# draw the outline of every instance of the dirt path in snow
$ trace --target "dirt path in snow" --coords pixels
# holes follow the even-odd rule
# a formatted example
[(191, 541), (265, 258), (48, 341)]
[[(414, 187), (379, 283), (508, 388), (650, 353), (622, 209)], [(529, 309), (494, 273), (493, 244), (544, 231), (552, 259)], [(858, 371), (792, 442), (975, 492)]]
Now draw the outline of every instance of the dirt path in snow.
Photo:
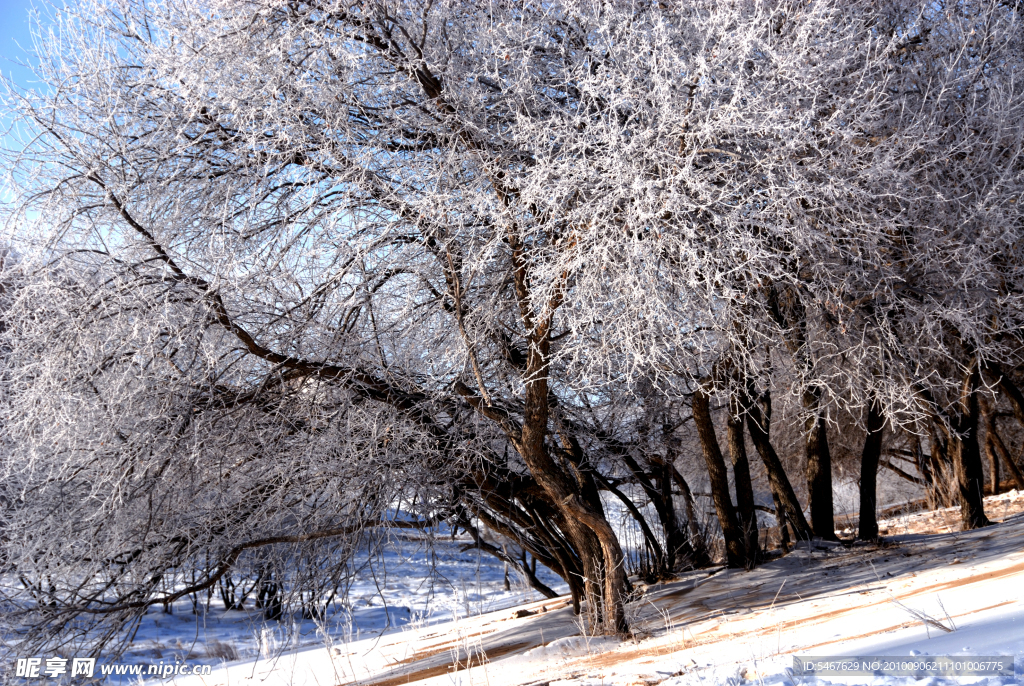
[(993, 520), (1006, 522), (983, 530), (956, 532), (957, 508), (906, 515), (883, 523), (884, 530), (902, 532), (878, 544), (804, 545), (788, 555), (751, 571), (721, 569), (688, 575), (676, 581), (649, 588), (642, 600), (631, 608), (636, 640), (583, 639), (567, 606), (551, 610), (542, 602), (523, 608), (538, 614), (516, 619), (511, 611), (464, 621), (464, 629), (449, 632), (447, 638), (396, 663), (383, 675), (341, 682), (363, 686), (388, 686), (423, 681), (425, 686), (450, 684), (454, 675), (482, 684), (511, 686), (586, 676), (612, 680), (619, 672), (634, 673), (636, 683), (652, 684), (671, 676), (680, 670), (650, 671), (660, 663), (687, 663), (686, 654), (706, 655), (736, 643), (765, 647), (774, 641), (777, 654), (814, 649), (922, 625), (922, 615), (941, 627), (969, 615), (1017, 603), (1024, 592), (1015, 592), (994, 602), (970, 603), (973, 597), (988, 601), (1008, 588), (1024, 588), (1024, 515), (1024, 494), (1013, 492), (986, 499), (986, 509)]
[(853, 639), (863, 642), (874, 637), (941, 634), (980, 613), (1013, 610), (1024, 593), (1024, 494), (1013, 492), (986, 500), (988, 516), (1003, 523), (973, 532), (950, 531), (949, 512), (910, 514), (884, 523), (887, 531), (902, 532), (879, 543), (805, 544), (787, 555), (750, 571), (717, 569), (689, 573), (672, 582), (652, 587), (629, 608), (634, 639), (583, 637), (566, 598), (537, 602), (520, 607), (325, 648), (301, 651), (254, 663), (237, 663), (201, 680), (202, 686), (399, 686), (410, 683), (426, 686), (649, 686), (702, 669), (732, 667), (736, 679), (749, 678), (768, 684), (760, 669), (773, 663), (776, 676), (790, 654), (819, 649), (838, 650)]

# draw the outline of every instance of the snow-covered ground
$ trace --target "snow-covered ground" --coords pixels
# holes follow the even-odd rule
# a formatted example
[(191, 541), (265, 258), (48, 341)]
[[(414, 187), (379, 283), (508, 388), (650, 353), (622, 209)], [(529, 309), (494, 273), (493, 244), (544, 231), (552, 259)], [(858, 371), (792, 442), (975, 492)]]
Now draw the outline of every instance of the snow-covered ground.
[[(302, 618), (299, 612), (287, 614), (283, 621), (265, 621), (250, 599), (245, 610), (224, 611), (216, 595), (196, 614), (188, 598), (177, 601), (167, 614), (158, 606), (152, 607), (142, 620), (129, 647), (117, 664), (143, 664), (184, 662), (211, 665), (276, 657), (284, 652), (354, 641), (367, 637), (373, 640), (382, 635), (430, 625), (527, 603), (544, 597), (512, 576), (509, 590), (505, 589), (505, 567), (500, 561), (477, 550), (462, 551), (469, 538), (452, 540), (446, 537), (429, 540), (415, 534), (399, 532), (379, 554), (366, 558), (346, 597), (331, 605), (323, 622)], [(547, 569), (537, 568), (538, 576), (553, 589), (568, 592), (561, 580)]]
[[(522, 590), (501, 591), (501, 566), (470, 553), (451, 561), (450, 578), (468, 580), (467, 570), (476, 569), (477, 590), (459, 590), (466, 581), (453, 581), (441, 597), (453, 602), (442, 621), (416, 620), (414, 604), (423, 598), (418, 582), (389, 572), (387, 590), (407, 593), (410, 620), (393, 620), (394, 627), (378, 636), (334, 635), (325, 643), (322, 633), (268, 658), (249, 657), (225, 665), (207, 677), (178, 677), (180, 686), (332, 685), (391, 686), (413, 682), (426, 686), (635, 686), (707, 684), (761, 684), (828, 683), (933, 686), (945, 682), (938, 678), (874, 677), (795, 678), (790, 670), (794, 655), (867, 656), (1015, 655), (1018, 677), (956, 678), (953, 683), (1018, 684), (1024, 664), (1024, 514), (1019, 514), (1024, 494), (1013, 493), (987, 500), (989, 515), (1004, 522), (975, 532), (897, 533), (902, 530), (927, 530), (926, 520), (948, 524), (942, 513), (915, 515), (886, 523), (895, 534), (882, 544), (810, 545), (751, 571), (718, 569), (689, 574), (673, 582), (652, 587), (630, 609), (636, 636), (631, 640), (583, 637), (566, 599), (541, 600), (474, 615), (486, 602), (507, 603), (525, 600)], [(409, 560), (413, 572), (423, 563)]]

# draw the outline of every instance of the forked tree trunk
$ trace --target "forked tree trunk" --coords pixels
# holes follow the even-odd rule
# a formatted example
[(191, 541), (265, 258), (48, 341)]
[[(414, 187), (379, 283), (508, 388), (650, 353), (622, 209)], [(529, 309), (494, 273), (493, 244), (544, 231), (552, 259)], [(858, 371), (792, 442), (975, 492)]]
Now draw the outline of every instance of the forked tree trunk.
[(550, 324), (538, 326), (538, 332), (531, 342), (527, 361), (522, 432), (518, 448), (532, 475), (564, 515), (574, 543), (577, 547), (584, 566), (587, 610), (597, 628), (608, 634), (628, 634), (624, 603), (628, 585), (621, 547), (615, 534), (601, 510), (582, 493), (579, 485), (554, 461), (545, 443), (549, 427), (549, 407), (547, 373), (547, 358), (550, 346)]
[(872, 397), (867, 413), (867, 431), (862, 452), (860, 480), (860, 495), (858, 537), (863, 540), (874, 540), (878, 538), (876, 481), (882, 443), (883, 429), (883, 419), (877, 400)]
[(983, 496), (984, 478), (978, 433), (980, 413), (977, 386), (980, 380), (980, 375), (975, 366), (969, 374), (964, 384), (961, 399), (961, 407), (957, 413), (955, 430), (957, 434), (954, 451), (954, 464), (960, 501), (962, 526), (964, 530), (979, 528), (991, 524), (984, 513)]
[(730, 400), (729, 412), (727, 426), (729, 451), (732, 464), (739, 526), (742, 532), (747, 563), (750, 567), (755, 563), (759, 554), (758, 525), (752, 484), (744, 437), (744, 429), (741, 409), (737, 398), (733, 396)]
[(781, 515), (778, 519), (781, 527), (784, 519), (791, 528), (795, 538), (803, 540), (811, 539), (811, 531), (795, 493), (780, 460), (769, 439), (770, 423), (770, 411), (762, 413), (758, 404), (754, 402), (752, 389), (748, 388), (747, 393), (742, 396), (740, 400), (747, 418), (747, 427), (753, 443), (765, 467), (771, 489), (781, 509)]
[[(601, 552), (593, 557), (597, 566), (594, 578), (599, 580), (598, 592), (601, 597), (601, 610), (594, 615), (595, 627), (601, 624), (608, 607), (607, 594), (611, 589), (610, 584), (615, 583), (615, 572), (609, 573), (607, 569), (608, 554), (617, 555), (619, 561), (617, 565), (624, 588), (617, 593), (620, 598), (631, 591), (632, 587), (625, 574), (625, 562), (617, 536), (611, 528), (607, 520), (601, 499), (597, 481), (597, 472), (587, 464), (583, 450), (574, 437), (563, 434), (565, 451), (563, 455), (567, 458), (567, 471), (580, 501), (585, 505), (586, 518), (581, 520), (588, 526), (596, 538), (599, 548), (592, 548)], [(637, 509), (630, 503), (633, 513), (642, 522), (645, 534), (656, 548), (659, 548), (649, 527)], [(609, 537), (614, 546), (611, 551), (608, 547)]]
[(805, 424), (805, 442), (806, 472), (811, 529), (814, 535), (829, 540), (836, 540), (834, 516), (831, 459), (824, 416), (820, 408), (821, 389), (814, 388), (803, 393), (802, 399), (805, 410), (809, 414)]
[(709, 476), (712, 496), (725, 541), (728, 567), (747, 567), (747, 558), (742, 531), (739, 526), (729, 492), (728, 475), (726, 465), (719, 446), (710, 412), (709, 398), (703, 389), (698, 388), (692, 399), (692, 410)]
[[(606, 571), (605, 552), (604, 547), (588, 523), (584, 520), (585, 514), (582, 518), (570, 517), (567, 526), (583, 565), (583, 596), (586, 601), (580, 613), (588, 619), (588, 630), (600, 633), (616, 633), (616, 629), (609, 629), (608, 624), (609, 619), (614, 621), (615, 617), (613, 604), (607, 601), (608, 584), (615, 581), (608, 578)], [(621, 600), (624, 594), (624, 589), (616, 597)], [(578, 497), (570, 495), (570, 500)]]

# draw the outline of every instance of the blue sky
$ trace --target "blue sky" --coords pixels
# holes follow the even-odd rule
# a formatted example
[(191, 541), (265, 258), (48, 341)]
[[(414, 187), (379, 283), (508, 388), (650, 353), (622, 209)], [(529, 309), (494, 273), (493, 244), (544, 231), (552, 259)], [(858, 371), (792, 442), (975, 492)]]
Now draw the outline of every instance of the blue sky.
[(28, 49), (32, 45), (29, 33), (28, 12), (31, 7), (31, 0), (0, 0), (0, 70), (6, 76), (10, 76), (20, 85), (24, 87), (30, 86), (31, 74), (26, 70), (17, 66), (11, 60), (24, 59), (23, 49)]
[[(24, 88), (33, 87), (34, 77), (28, 69), (18, 66), (16, 62), (26, 60), (25, 50), (32, 48), (27, 14), (32, 6), (31, 0), (0, 0), (0, 71), (6, 77), (12, 78), (16, 84)], [(0, 108), (0, 147), (18, 147), (14, 138), (9, 138), (5, 133), (9, 124), (7, 112)], [(0, 181), (0, 205), (11, 197), (5, 182)]]

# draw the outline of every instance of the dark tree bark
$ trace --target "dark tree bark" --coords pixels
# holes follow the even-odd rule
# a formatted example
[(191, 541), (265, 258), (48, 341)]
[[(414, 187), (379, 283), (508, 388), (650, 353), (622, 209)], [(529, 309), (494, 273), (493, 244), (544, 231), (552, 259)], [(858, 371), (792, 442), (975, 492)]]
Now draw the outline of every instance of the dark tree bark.
[(747, 393), (740, 398), (747, 420), (747, 427), (753, 443), (764, 465), (773, 494), (781, 508), (780, 527), (784, 519), (791, 528), (795, 538), (807, 540), (811, 538), (811, 530), (783, 466), (769, 439), (770, 423), (770, 396), (766, 395), (766, 410), (763, 414), (754, 399), (752, 389), (748, 387)]
[[(990, 364), (985, 369), (988, 376), (993, 379), (1009, 402), (1015, 417), (1020, 425), (1024, 429), (1024, 396), (1014, 382), (998, 365)], [(1024, 489), (1024, 475), (996, 431), (993, 432), (995, 447), (1002, 457), (1004, 463), (1011, 474), (1019, 489)]]
[[(493, 556), (505, 562), (505, 588), (509, 591), (508, 569), (509, 565), (517, 568), (526, 578), (529, 585), (547, 598), (555, 598), (558, 594), (540, 580), (536, 575), (537, 556), (533, 556), (532, 564), (528, 563), (528, 549), (524, 547), (519, 557), (515, 558), (509, 555), (503, 550), (485, 541), (481, 535), (478, 528), (464, 514), (458, 518), (458, 526), (462, 527), (474, 540), (473, 544), (462, 549), (476, 548)], [(558, 568), (549, 559), (547, 565), (554, 570)], [(492, 528), (496, 531), (501, 531), (501, 528)]]
[(867, 431), (862, 452), (860, 482), (860, 496), (858, 538), (865, 540), (876, 540), (878, 536), (876, 483), (878, 466), (881, 452), (883, 429), (883, 420), (877, 400), (873, 397), (867, 410)]
[(674, 460), (667, 461), (666, 465), (671, 471), (673, 481), (679, 486), (686, 513), (690, 544), (694, 552), (694, 566), (700, 568), (708, 566), (711, 562), (705, 538), (701, 532), (696, 513), (696, 509), (692, 492), (684, 478), (674, 466)]
[[(626, 635), (629, 629), (625, 614), (624, 597), (630, 588), (620, 544), (603, 511), (596, 486), (580, 462), (573, 464), (571, 474), (556, 462), (546, 442), (550, 429), (550, 387), (548, 382), (552, 324), (555, 311), (560, 304), (560, 295), (552, 298), (541, 315), (536, 317), (530, 304), (528, 266), (523, 256), (525, 248), (517, 232), (510, 227), (507, 237), (513, 259), (513, 283), (529, 345), (524, 371), (523, 420), (518, 436), (505, 423), (503, 427), (535, 479), (564, 517), (565, 529), (581, 560), (585, 576), (584, 585), (588, 614), (595, 629), (600, 628), (604, 633)], [(570, 461), (576, 457), (570, 449)], [(493, 413), (493, 408), (480, 410)]]
[(707, 565), (706, 555), (697, 551), (679, 522), (672, 499), (671, 465), (674, 460), (674, 452), (669, 445), (666, 461), (654, 455), (649, 457), (654, 479), (641, 466), (627, 450), (621, 451), (620, 456), (654, 506), (665, 534), (665, 552), (663, 558), (663, 572), (666, 576), (672, 572)]
[(709, 475), (712, 496), (725, 540), (728, 567), (747, 567), (747, 560), (743, 537), (730, 496), (727, 469), (715, 432), (711, 415), (708, 395), (701, 388), (694, 393), (692, 400), (693, 415)]
[(666, 557), (663, 548), (649, 525), (632, 500), (603, 476), (595, 472), (595, 476), (604, 489), (616, 496), (623, 504), (640, 527), (647, 547), (654, 558), (656, 569), (660, 572), (666, 568)]
[(782, 505), (777, 494), (773, 490), (772, 494), (775, 510), (775, 515), (778, 527), (780, 548), (784, 552), (788, 552), (792, 544), (789, 530), (792, 528), (788, 521), (785, 508)]
[(930, 451), (929, 460), (931, 467), (930, 472), (932, 481), (928, 494), (929, 507), (933, 509), (944, 507), (952, 507), (955, 503), (955, 498), (951, 487), (954, 480), (952, 473), (952, 463), (948, 443), (939, 435), (943, 428), (939, 419), (934, 418), (930, 428)]
[(985, 365), (984, 371), (989, 378), (993, 380), (1003, 393), (1009, 402), (1016, 418), (1023, 429), (1024, 427), (1024, 396), (1016, 384), (1004, 370), (997, 364), (989, 363)]
[(1001, 480), (1000, 478), (999, 455), (995, 447), (995, 440), (996, 431), (994, 411), (988, 400), (980, 394), (978, 399), (985, 432), (983, 443), (984, 447), (984, 452), (988, 462), (989, 474), (989, 488), (992, 495), (999, 494)]
[(657, 466), (657, 485), (660, 497), (655, 503), (665, 534), (666, 541), (668, 572), (674, 572), (697, 568), (708, 565), (706, 551), (701, 550), (698, 554), (697, 547), (701, 545), (701, 540), (691, 542), (691, 537), (682, 526), (676, 513), (672, 496), (672, 467), (665, 462)]
[(823, 414), (819, 408), (821, 389), (815, 388), (804, 393), (802, 397), (804, 408), (809, 414), (805, 424), (805, 443), (806, 471), (811, 529), (814, 535), (829, 540), (838, 540), (835, 533), (831, 459), (827, 434), (827, 427)]
[[(695, 538), (684, 530), (677, 515), (672, 497), (673, 452), (670, 447), (667, 459), (663, 460), (655, 456), (649, 458), (652, 467), (653, 475), (647, 474), (630, 454), (622, 454), (623, 459), (654, 506), (665, 534), (665, 548), (662, 573), (667, 576), (674, 572), (707, 566), (709, 561), (699, 536)], [(684, 490), (684, 500), (688, 493), (688, 485)]]
[(979, 427), (980, 409), (977, 388), (980, 381), (980, 375), (975, 366), (969, 374), (964, 384), (961, 399), (961, 408), (957, 414), (955, 428), (957, 435), (954, 452), (954, 464), (960, 500), (962, 526), (964, 530), (979, 528), (990, 524), (984, 512), (983, 498), (984, 476), (981, 458), (978, 431)]
[(999, 457), (1009, 473), (1018, 489), (1024, 490), (1024, 475), (1013, 459), (995, 427), (995, 416), (992, 412), (992, 430), (986, 432), (986, 443)]
[[(824, 417), (819, 407), (822, 391), (819, 387), (811, 386), (802, 393), (802, 401), (807, 417), (805, 424), (805, 472), (808, 490), (808, 509), (812, 519), (808, 528), (812, 534), (826, 539), (835, 540), (833, 506), (831, 460)], [(798, 292), (773, 284), (767, 290), (769, 311), (783, 333), (786, 346), (790, 351), (801, 373), (808, 374), (813, 368), (813, 362), (807, 345), (806, 326), (806, 310)], [(801, 520), (806, 521), (801, 513), (798, 521), (791, 512), (787, 512), (794, 524)], [(780, 492), (780, 500), (789, 507), (785, 497)]]
[(727, 420), (727, 426), (729, 453), (732, 464), (737, 507), (738, 521), (743, 537), (746, 558), (749, 565), (753, 565), (759, 554), (758, 525), (754, 496), (744, 436), (742, 413), (738, 399), (734, 395), (730, 400), (729, 414)]

